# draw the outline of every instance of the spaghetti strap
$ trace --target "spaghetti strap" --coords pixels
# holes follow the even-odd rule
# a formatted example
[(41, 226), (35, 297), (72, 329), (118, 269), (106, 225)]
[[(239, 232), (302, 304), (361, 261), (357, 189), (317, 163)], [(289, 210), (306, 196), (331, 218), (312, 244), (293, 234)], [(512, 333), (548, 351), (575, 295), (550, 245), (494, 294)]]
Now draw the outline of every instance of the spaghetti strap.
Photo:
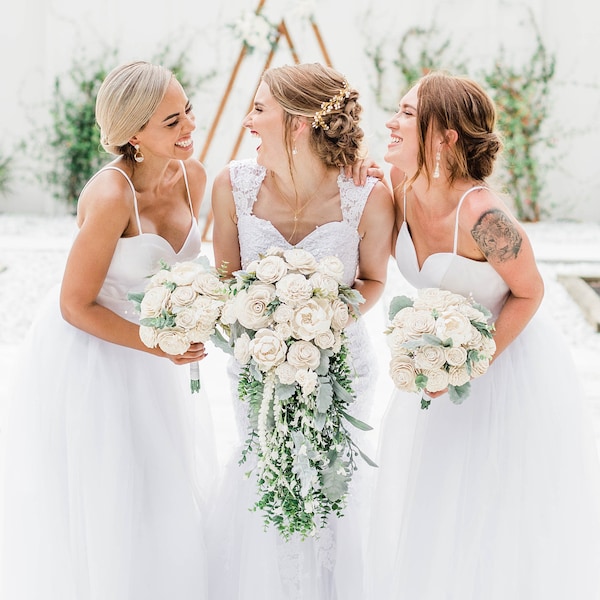
[(186, 190), (189, 205), (191, 213), (193, 219), (195, 219), (195, 217), (189, 189), (187, 174), (187, 173), (184, 162), (181, 160), (178, 162), (180, 162), (182, 169)]
[(124, 176), (128, 183), (131, 189), (133, 196), (134, 206), (136, 221), (138, 229), (138, 234), (143, 234), (140, 221), (138, 209), (137, 198), (134, 186), (132, 182), (126, 173), (120, 168), (115, 166), (109, 165), (100, 170), (97, 174), (103, 171), (108, 170), (114, 170), (120, 172)]
[(459, 201), (456, 212), (454, 237), (453, 254), (457, 254), (458, 237), (459, 219), (459, 215), (460, 209), (464, 200), (469, 193), (476, 190), (483, 189), (487, 189), (486, 186), (474, 186), (466, 191), (462, 196)]
[(406, 185), (404, 185), (403, 188), (403, 204), (404, 202), (403, 209), (403, 222), (406, 223), (406, 205), (407, 201), (406, 194)]

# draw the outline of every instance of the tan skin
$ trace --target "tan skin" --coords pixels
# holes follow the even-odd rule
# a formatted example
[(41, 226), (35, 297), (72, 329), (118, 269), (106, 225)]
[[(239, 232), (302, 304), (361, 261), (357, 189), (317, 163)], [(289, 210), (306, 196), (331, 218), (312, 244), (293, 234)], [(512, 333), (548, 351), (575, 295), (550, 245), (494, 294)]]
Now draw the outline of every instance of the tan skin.
[[(83, 191), (78, 202), (77, 222), (79, 230), (68, 257), (60, 294), (61, 311), (66, 321), (88, 333), (110, 342), (168, 358), (176, 364), (184, 364), (201, 360), (206, 356), (203, 344), (195, 344), (183, 355), (171, 356), (156, 348), (147, 348), (139, 338), (139, 327), (99, 304), (96, 299), (107, 274), (118, 240), (139, 235), (131, 190), (123, 175), (113, 170), (100, 173)], [(179, 83), (173, 78), (161, 103), (145, 127), (130, 140), (130, 144), (139, 144), (145, 160), (133, 166), (121, 156), (111, 163), (126, 172), (131, 179), (136, 190), (141, 226), (144, 233), (154, 233), (164, 238), (176, 251), (180, 250), (188, 236), (192, 222), (182, 171), (178, 161), (185, 161), (194, 214), (197, 219), (206, 185), (206, 173), (201, 163), (192, 156), (191, 134), (195, 128), (195, 120), (188, 100)]]
[[(544, 294), (543, 281), (537, 267), (531, 245), (522, 227), (502, 201), (491, 190), (476, 190), (466, 197), (459, 212), (458, 254), (472, 260), (489, 262), (510, 288), (509, 296), (495, 323), (496, 358), (520, 334), (538, 309)], [(463, 178), (450, 184), (442, 159), (440, 178), (429, 181), (424, 173), (419, 174), (407, 193), (406, 218), (420, 267), (431, 254), (452, 252), (456, 211), (460, 198), (467, 189), (484, 183)], [(418, 105), (418, 87), (414, 87), (402, 100), (399, 110), (386, 125), (390, 129), (391, 139), (385, 158), (392, 166), (390, 174), (396, 209), (395, 237), (404, 221), (403, 182), (407, 173), (411, 179), (417, 170), (417, 153), (418, 149), (416, 116)], [(443, 157), (444, 149), (456, 142), (458, 135), (454, 130), (432, 133), (429, 154), (431, 172), (436, 151), (440, 147)], [(428, 394), (432, 397), (441, 396), (442, 392)]]
[[(298, 151), (293, 158), (293, 179), (290, 173), (284, 141), (283, 109), (273, 97), (267, 85), (262, 82), (256, 94), (254, 108), (244, 120), (244, 126), (262, 139), (257, 151), (257, 162), (266, 168), (267, 172), (253, 207), (253, 213), (256, 217), (270, 221), (289, 243), (297, 245), (317, 227), (329, 222), (342, 220), (338, 182), (339, 168), (325, 166), (309, 147), (311, 124), (307, 118), (296, 117), (292, 138)], [(366, 300), (360, 307), (361, 314), (374, 305), (383, 291), (391, 248), (394, 209), (390, 192), (383, 183), (378, 182), (370, 195), (358, 227), (361, 236), (358, 271), (354, 286)], [(229, 274), (241, 268), (235, 207), (228, 168), (219, 173), (214, 182), (212, 194), (212, 207), (214, 216), (213, 243), (216, 265), (226, 263)], [(353, 173), (356, 180), (365, 179), (368, 163), (358, 165)], [(294, 223), (294, 213), (299, 219)]]

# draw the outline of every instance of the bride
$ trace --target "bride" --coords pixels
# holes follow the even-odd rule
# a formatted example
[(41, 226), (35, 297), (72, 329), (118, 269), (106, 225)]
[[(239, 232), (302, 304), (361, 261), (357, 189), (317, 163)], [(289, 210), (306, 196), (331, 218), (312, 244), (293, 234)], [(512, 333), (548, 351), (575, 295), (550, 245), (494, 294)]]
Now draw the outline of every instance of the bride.
[[(363, 133), (359, 125), (358, 93), (334, 70), (315, 63), (266, 70), (255, 97), (254, 107), (243, 123), (260, 141), (255, 160), (234, 161), (215, 179), (212, 201), (214, 216), (213, 240), (216, 264), (225, 264), (229, 274), (245, 266), (273, 246), (305, 249), (319, 258), (334, 254), (344, 262), (344, 279), (365, 297), (361, 312), (369, 309), (379, 298), (385, 282), (390, 251), (393, 208), (388, 188), (376, 179), (365, 175), (361, 186), (345, 175), (343, 168), (355, 165), (361, 158)], [(360, 496), (367, 484), (359, 480), (370, 467), (363, 463), (353, 483), (351, 506), (344, 517), (303, 542), (296, 538), (286, 542), (273, 530), (263, 531), (261, 514), (250, 512), (256, 488), (252, 480), (243, 480), (243, 468), (233, 463), (217, 500), (211, 542), (215, 551), (211, 597), (232, 600), (295, 600), (363, 599)], [(354, 415), (368, 422), (374, 373), (367, 336), (360, 321), (348, 328), (350, 352), (354, 371), (357, 400), (352, 406)], [(248, 426), (245, 406), (234, 400), (240, 437), (245, 440)], [(233, 396), (237, 385), (236, 370), (232, 364), (231, 375)]]

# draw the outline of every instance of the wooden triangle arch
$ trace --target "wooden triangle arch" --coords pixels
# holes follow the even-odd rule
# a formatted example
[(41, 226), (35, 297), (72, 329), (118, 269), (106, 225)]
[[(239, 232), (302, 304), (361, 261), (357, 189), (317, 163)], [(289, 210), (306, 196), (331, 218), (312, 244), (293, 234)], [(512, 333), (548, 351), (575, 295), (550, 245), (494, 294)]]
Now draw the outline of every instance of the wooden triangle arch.
[[(242, 63), (247, 53), (247, 46), (243, 44), (236, 63), (233, 69), (228, 83), (208, 133), (203, 147), (199, 157), (200, 162), (204, 162), (210, 147)], [(265, 62), (263, 71), (269, 68), (282, 37), (286, 40), (289, 49), (296, 64), (301, 63), (283, 17), (277, 29), (276, 36)], [(311, 16), (310, 24), (324, 59), (326, 66), (332, 66), (330, 58), (326, 49), (319, 28)], [(207, 215), (202, 234), (203, 241), (209, 241), (208, 234), (213, 221), (212, 208)], [(242, 141), (245, 129), (241, 127), (229, 159), (232, 160), (236, 157)], [(260, 78), (252, 97), (246, 114), (252, 110), (255, 94), (260, 84)], [(259, 0), (258, 6), (254, 14), (259, 14), (267, 0)]]

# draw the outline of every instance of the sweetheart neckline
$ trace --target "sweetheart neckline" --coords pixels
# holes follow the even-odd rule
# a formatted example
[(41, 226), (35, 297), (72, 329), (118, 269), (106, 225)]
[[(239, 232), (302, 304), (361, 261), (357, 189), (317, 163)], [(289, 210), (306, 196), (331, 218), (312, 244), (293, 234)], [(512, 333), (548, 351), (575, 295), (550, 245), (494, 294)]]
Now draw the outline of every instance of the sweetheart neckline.
[(139, 233), (135, 236), (125, 237), (120, 239), (126, 240), (130, 240), (144, 236), (153, 236), (165, 242), (166, 245), (168, 246), (175, 256), (179, 256), (184, 250), (197, 223), (195, 219), (193, 219), (188, 232), (187, 236), (178, 252), (176, 251), (170, 242), (164, 237), (159, 234), (152, 232), (143, 232)]

